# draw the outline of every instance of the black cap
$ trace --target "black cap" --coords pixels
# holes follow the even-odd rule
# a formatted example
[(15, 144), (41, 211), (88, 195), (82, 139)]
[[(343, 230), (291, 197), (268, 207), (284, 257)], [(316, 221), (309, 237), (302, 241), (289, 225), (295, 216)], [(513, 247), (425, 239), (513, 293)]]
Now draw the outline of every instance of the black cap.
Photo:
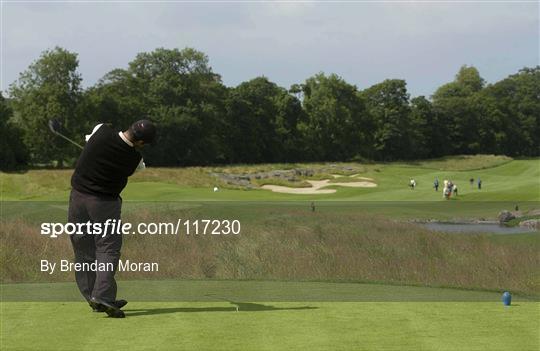
[(151, 121), (143, 119), (133, 123), (130, 128), (131, 133), (134, 137), (134, 141), (144, 141), (145, 144), (150, 144), (154, 141), (156, 134), (156, 127)]

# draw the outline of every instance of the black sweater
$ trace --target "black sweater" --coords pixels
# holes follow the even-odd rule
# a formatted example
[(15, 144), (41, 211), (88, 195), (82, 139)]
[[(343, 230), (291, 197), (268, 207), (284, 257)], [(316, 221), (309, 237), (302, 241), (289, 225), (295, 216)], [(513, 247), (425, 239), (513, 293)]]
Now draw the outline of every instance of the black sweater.
[(142, 158), (140, 154), (135, 148), (130, 146), (119, 136), (117, 132), (104, 123), (89, 139), (80, 156), (77, 162), (75, 170), (71, 179), (71, 185), (76, 190), (88, 194), (110, 196), (117, 197), (127, 184), (127, 178), (133, 174)]

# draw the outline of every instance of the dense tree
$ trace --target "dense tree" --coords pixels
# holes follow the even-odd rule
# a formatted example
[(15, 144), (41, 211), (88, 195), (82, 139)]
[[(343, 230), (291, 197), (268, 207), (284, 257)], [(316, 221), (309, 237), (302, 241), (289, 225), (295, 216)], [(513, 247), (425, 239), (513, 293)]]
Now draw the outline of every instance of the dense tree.
[(159, 134), (156, 146), (144, 150), (149, 165), (177, 166), (222, 163), (292, 162), (301, 161), (344, 161), (354, 159), (373, 159), (382, 160), (415, 159), (456, 154), (491, 153), (515, 156), (538, 156), (540, 152), (540, 66), (526, 69), (488, 86), (474, 66), (462, 66), (453, 81), (439, 87), (429, 100), (424, 95), (410, 99), (405, 80), (389, 79), (361, 91), (334, 74), (328, 75), (321, 73), (309, 78), (302, 84), (294, 84), (288, 91), (264, 77), (259, 77), (229, 88), (224, 86), (219, 75), (214, 73), (205, 54), (193, 49), (158, 49), (138, 54), (124, 69), (115, 69), (105, 75), (96, 85), (82, 90), (76, 55), (58, 47), (46, 51), (9, 87), (9, 101), (0, 96), (0, 160), (2, 169), (17, 167), (28, 159), (33, 164), (73, 161), (78, 151), (46, 129), (48, 120), (56, 117), (61, 121), (65, 133), (81, 142), (84, 135), (98, 122), (109, 122), (119, 129), (125, 129), (136, 119), (151, 118), (158, 124)]
[(302, 107), (301, 101), (291, 92), (285, 95), (283, 90), (276, 100), (277, 109), (278, 113), (276, 117), (275, 127), (280, 147), (281, 155), (278, 159), (283, 162), (301, 161), (306, 159), (304, 153), (306, 147), (303, 136), (300, 130), (300, 125), (307, 120), (307, 116)]
[(539, 155), (540, 151), (540, 66), (522, 69), (518, 73), (487, 87), (477, 98), (476, 104), (483, 117), (481, 129), (486, 140), (483, 145), (485, 149), (491, 149), (495, 152), (507, 154), (513, 156), (530, 156)]
[(231, 162), (263, 162), (294, 161), (299, 155), (299, 143), (301, 143), (297, 127), (299, 119), (303, 116), (300, 102), (283, 88), (279, 87), (264, 77), (260, 77), (241, 84), (230, 91), (227, 101), (227, 119), (226, 140)]
[(347, 83), (341, 78), (334, 74), (327, 76), (321, 73), (307, 79), (302, 86), (303, 106), (308, 118), (306, 122), (301, 127), (305, 136), (307, 145), (306, 156), (314, 160), (343, 160), (358, 156), (368, 156), (371, 149), (367, 141), (369, 126), (365, 107), (356, 87)]
[(409, 98), (404, 80), (386, 80), (381, 83), (375, 85), (362, 92), (368, 108), (368, 112), (373, 121), (374, 154), (375, 158), (383, 160), (404, 159), (415, 158), (412, 153), (411, 134), (411, 124), (409, 118), (410, 113)]
[(12, 110), (8, 105), (6, 100), (0, 92), (0, 170), (6, 171), (7, 170), (13, 170), (25, 166), (28, 160), (28, 156), (26, 148), (22, 141), (22, 131), (12, 123), (9, 121), (12, 116)]
[(77, 55), (56, 46), (55, 49), (45, 51), (38, 60), (31, 64), (25, 72), (21, 73), (19, 79), (10, 86), (10, 94), (15, 114), (14, 119), (24, 133), (23, 140), (30, 152), (33, 162), (49, 162), (56, 159), (60, 167), (65, 158), (74, 155), (75, 151), (72, 146), (60, 139), (56, 138), (48, 130), (47, 124), (49, 119), (58, 119), (62, 124), (66, 133), (76, 139), (82, 139), (77, 111), (81, 96), (81, 77), (77, 71), (78, 63)]
[(106, 74), (95, 86), (88, 89), (84, 94), (83, 105), (81, 108), (87, 114), (87, 128), (91, 128), (91, 126), (97, 122), (104, 122), (109, 123), (120, 128), (125, 128), (133, 122), (133, 119), (147, 114), (149, 109), (146, 99), (145, 88), (128, 70), (116, 69)]
[(410, 102), (411, 106), (410, 115), (410, 131), (409, 135), (410, 141), (410, 152), (413, 156), (413, 158), (422, 158), (435, 157), (443, 154), (439, 145), (440, 136), (438, 128), (439, 123), (433, 109), (431, 102), (423, 96), (413, 98)]
[(154, 165), (190, 165), (224, 161), (222, 140), (224, 105), (226, 89), (222, 84), (219, 75), (214, 73), (209, 65), (207, 56), (191, 48), (170, 50), (161, 48), (149, 53), (141, 53), (131, 62), (126, 70), (117, 69), (106, 75), (89, 95), (97, 116), (124, 128), (137, 119), (149, 118), (158, 123), (160, 132), (156, 146), (145, 150)]
[(460, 69), (458, 73), (456, 74), (455, 81), (457, 84), (463, 91), (466, 95), (470, 95), (470, 93), (474, 93), (479, 91), (483, 88), (485, 84), (485, 80), (481, 77), (479, 71), (475, 67), (471, 66), (464, 65)]
[(478, 71), (475, 67), (462, 66), (456, 76), (454, 81), (440, 87), (433, 95), (433, 104), (436, 112), (439, 117), (440, 125), (443, 137), (441, 141), (445, 146), (444, 154), (472, 154), (481, 152), (480, 135), (480, 117), (474, 105), (474, 96), (484, 87), (484, 81), (480, 76)]

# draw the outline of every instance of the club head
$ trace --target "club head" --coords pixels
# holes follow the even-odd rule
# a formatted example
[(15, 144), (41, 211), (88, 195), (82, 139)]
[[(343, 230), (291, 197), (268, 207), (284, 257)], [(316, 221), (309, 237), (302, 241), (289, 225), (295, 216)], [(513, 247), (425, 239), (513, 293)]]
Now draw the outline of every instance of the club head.
[(61, 127), (61, 124), (59, 120), (55, 119), (50, 119), (48, 123), (49, 128), (53, 133), (57, 134), (59, 131)]
[(84, 147), (80, 145), (71, 139), (60, 133), (61, 125), (60, 121), (56, 119), (52, 119), (48, 121), (48, 126), (52, 133), (62, 138), (81, 149)]

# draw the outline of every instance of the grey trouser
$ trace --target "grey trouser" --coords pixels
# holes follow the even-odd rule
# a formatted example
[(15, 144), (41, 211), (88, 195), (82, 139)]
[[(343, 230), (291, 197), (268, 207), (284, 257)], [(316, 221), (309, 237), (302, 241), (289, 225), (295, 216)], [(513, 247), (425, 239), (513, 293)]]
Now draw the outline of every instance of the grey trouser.
[[(75, 272), (76, 283), (82, 295), (88, 300), (92, 297), (98, 298), (105, 301), (112, 302), (116, 300), (117, 286), (114, 278), (118, 265), (122, 243), (122, 234), (116, 234), (98, 235), (85, 233), (86, 234), (71, 234), (70, 238), (74, 251), (76, 263), (97, 263), (98, 268), (103, 263), (114, 267), (111, 271), (89, 270)], [(68, 222), (73, 223), (102, 223), (102, 229), (107, 219), (120, 219), (122, 202), (121, 197), (104, 197), (87, 194), (72, 189), (70, 196), (68, 215)]]

